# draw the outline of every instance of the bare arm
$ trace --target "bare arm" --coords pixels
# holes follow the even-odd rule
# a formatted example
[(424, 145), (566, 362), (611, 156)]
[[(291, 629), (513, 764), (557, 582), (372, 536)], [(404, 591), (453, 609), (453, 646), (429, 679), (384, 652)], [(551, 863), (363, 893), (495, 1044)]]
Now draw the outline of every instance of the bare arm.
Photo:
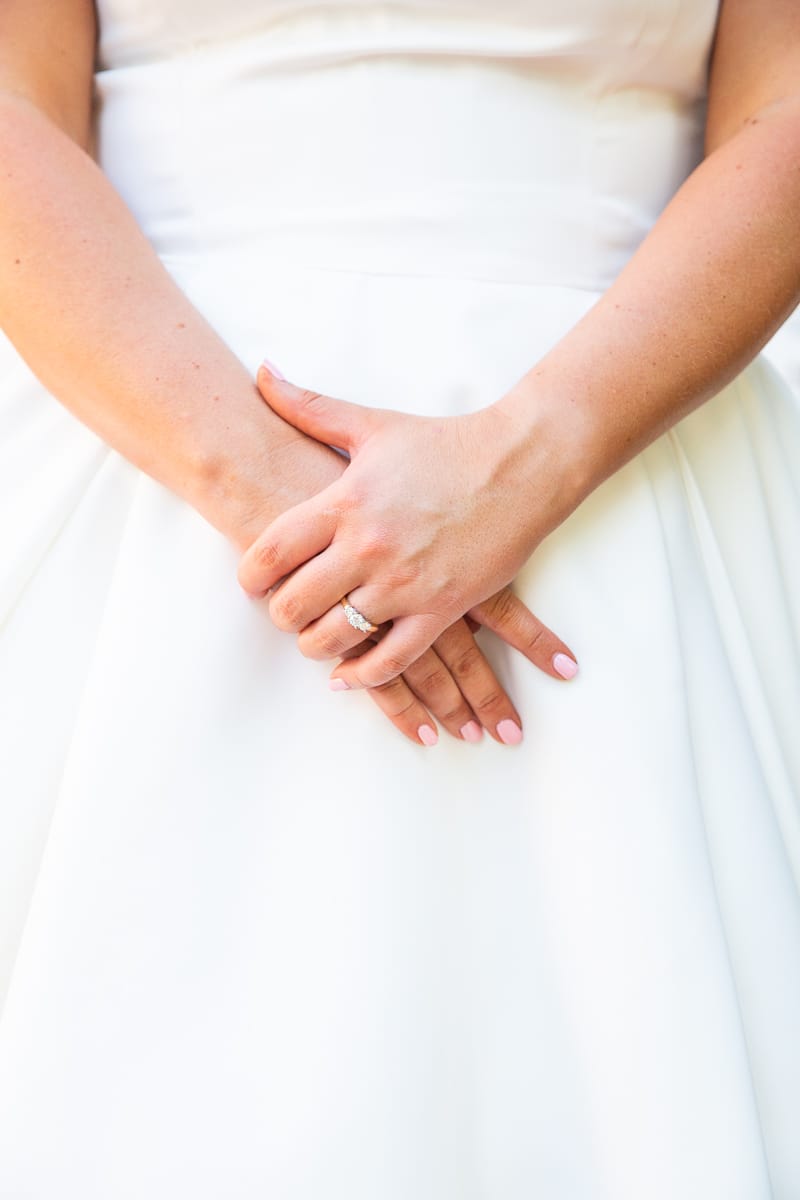
[[(503, 399), (479, 413), (432, 422), (348, 405), (267, 379), (262, 386), (272, 408), (306, 432), (347, 448), (352, 461), (341, 480), (268, 528), (241, 561), (240, 580), (256, 593), (291, 571), (291, 577), (270, 602), (273, 618), (283, 629), (304, 628), (344, 589), (377, 621), (394, 618), (393, 630), (378, 647), (335, 672), (352, 686), (376, 686), (403, 670), (456, 614), (473, 612), (483, 597), (510, 581), (536, 548), (595, 488), (673, 424), (722, 388), (745, 366), (794, 307), (800, 292), (800, 5), (794, 0), (723, 0), (711, 72), (707, 157), (678, 192), (615, 283), (589, 312)], [(348, 561), (337, 558), (340, 543), (348, 545)]]
[[(0, 0), (0, 325), (48, 389), (112, 447), (182, 497), (243, 551), (280, 512), (326, 488), (345, 469), (340, 455), (286, 423), (264, 403), (247, 371), (174, 283), (123, 202), (89, 155), (95, 22), (92, 0)], [(507, 725), (518, 730), (519, 716), (478, 649), (467, 626), (459, 620), (396, 686), (371, 693), (377, 704), (409, 739), (421, 743), (420, 727), (433, 732), (437, 715), (449, 731), (469, 741), (479, 731), (475, 717), (502, 742)], [(568, 650), (514, 597), (501, 592), (482, 616), (485, 623), (551, 675), (559, 676), (552, 657)], [(347, 624), (340, 611), (333, 637), (347, 651)]]
[(571, 465), (571, 486), (566, 493), (571, 507), (670, 426), (725, 385), (749, 362), (800, 300), (800, 7), (795, 0), (723, 0), (711, 68), (705, 159), (674, 198), (616, 282), (589, 313), (499, 404), (517, 420), (527, 440), (535, 433), (552, 447), (561, 447)]
[[(88, 154), (95, 27), (91, 0), (4, 0), (0, 8), (0, 316), (0, 325), (49, 390), (115, 449), (184, 498), (243, 549), (270, 517), (337, 477), (342, 467), (336, 455), (284, 424), (262, 402), (247, 371), (176, 286), (116, 192)], [(49, 29), (46, 47), (42, 46), (41, 28)]]

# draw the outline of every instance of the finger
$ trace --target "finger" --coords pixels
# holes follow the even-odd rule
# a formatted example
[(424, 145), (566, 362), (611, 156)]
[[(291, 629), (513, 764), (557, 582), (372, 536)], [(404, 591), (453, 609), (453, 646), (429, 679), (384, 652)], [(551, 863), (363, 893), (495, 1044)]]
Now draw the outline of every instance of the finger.
[(385, 714), (396, 728), (417, 745), (432, 746), (438, 742), (438, 733), (435, 720), (425, 706), (414, 693), (401, 675), (387, 683), (368, 690), (368, 694), (373, 701)]
[(269, 525), (247, 550), (240, 561), (238, 569), (238, 580), (243, 589), (252, 596), (264, 596), (268, 590), (298, 567), (326, 549), (332, 540), (336, 529), (337, 513), (335, 507), (329, 507), (332, 498), (327, 494), (333, 489), (328, 488), (284, 513)]
[(357, 448), (365, 439), (373, 427), (375, 410), (300, 388), (274, 374), (268, 363), (263, 363), (257, 374), (257, 384), (262, 396), (273, 410), (291, 425), (319, 441), (347, 450)]
[[(368, 691), (368, 695), (402, 733), (417, 745), (432, 746), (439, 740), (435, 721), (429, 712), (411, 690), (401, 675), (385, 685)], [(361, 656), (376, 641), (380, 639), (383, 631), (379, 631), (361, 645), (347, 652), (346, 656), (349, 660)]]
[(482, 737), (482, 729), (447, 665), (443, 661), (436, 648), (432, 647), (406, 669), (402, 677), (417, 697), (454, 737), (469, 742), (479, 742)]
[(577, 660), (568, 646), (530, 612), (526, 605), (508, 588), (504, 588), (492, 597), (471, 609), (469, 615), (494, 632), (509, 645), (523, 653), (533, 664), (554, 678), (571, 679), (578, 671)]
[(465, 621), (460, 620), (446, 630), (434, 643), (434, 649), (482, 726), (487, 729), (495, 740), (507, 745), (517, 745), (522, 739), (522, 722), (518, 712), (503, 688)]
[(340, 664), (330, 677), (341, 679), (351, 688), (376, 687), (388, 682), (403, 672), (425, 652), (442, 631), (447, 622), (435, 614), (427, 614), (423, 616), (407, 616), (394, 621), (392, 627), (376, 646), (369, 649), (359, 658)]
[(357, 587), (359, 567), (357, 562), (336, 544), (323, 553), (300, 566), (272, 593), (269, 603), (270, 616), (277, 627), (285, 631), (297, 633), (326, 616), (335, 606), (343, 623), (347, 627), (347, 618), (340, 602), (349, 589)]
[[(357, 629), (350, 624), (341, 603), (336, 603), (325, 614), (302, 629), (298, 634), (298, 648), (305, 657), (317, 661), (326, 661), (343, 656), (366, 640), (374, 636)], [(382, 625), (377, 632), (384, 634), (388, 631), (389, 625)]]

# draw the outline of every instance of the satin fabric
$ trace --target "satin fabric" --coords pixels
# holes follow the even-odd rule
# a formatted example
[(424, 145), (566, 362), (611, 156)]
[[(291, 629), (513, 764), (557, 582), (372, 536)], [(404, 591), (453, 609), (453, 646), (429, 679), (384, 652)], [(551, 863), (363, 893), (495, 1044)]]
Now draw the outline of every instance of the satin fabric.
[(788, 382), (793, 386), (796, 392), (800, 394), (800, 312), (796, 311), (765, 347), (764, 353)]
[[(800, 409), (791, 388), (762, 360), (601, 486), (543, 545), (516, 581), (521, 596), (576, 649), (582, 670), (569, 685), (548, 678), (488, 634), (482, 640), (526, 721), (522, 746), (405, 743), (363, 695), (330, 694), (325, 665), (308, 663), (235, 584), (236, 552), (192, 510), (79, 426), (5, 343), (0, 350), (0, 517), (3, 523), (0, 683), (3, 795), (0, 811), (0, 962), (6, 1000), (0, 1025), (0, 1196), (7, 1200), (175, 1199), (524, 1200), (787, 1200), (800, 1194), (800, 900), (800, 671)], [(433, 414), (469, 411), (494, 401), (587, 310), (627, 260), (700, 156), (705, 70), (716, 14), (712, 0), (594, 0), (353, 4), (100, 0), (98, 157), (181, 287), (252, 370), (265, 353), (295, 382), (359, 402)]]

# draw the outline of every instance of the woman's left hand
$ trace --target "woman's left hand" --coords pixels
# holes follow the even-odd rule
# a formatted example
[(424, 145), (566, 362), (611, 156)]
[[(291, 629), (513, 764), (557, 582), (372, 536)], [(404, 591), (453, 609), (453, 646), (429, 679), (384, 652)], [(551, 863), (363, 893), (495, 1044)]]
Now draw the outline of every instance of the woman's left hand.
[(390, 620), (393, 626), (377, 645), (334, 673), (352, 687), (376, 687), (394, 678), (415, 662), (445, 629), (466, 613), (481, 621), (480, 604), (508, 584), (545, 535), (559, 522), (557, 465), (544, 440), (539, 444), (498, 406), (457, 417), (428, 418), (363, 407), (302, 390), (261, 368), (257, 382), (264, 398), (281, 417), (314, 438), (348, 451), (351, 462), (339, 480), (312, 498), (281, 515), (253, 542), (240, 563), (239, 579), (246, 592), (261, 596), (283, 579), (270, 600), (270, 613), (278, 628), (297, 633), (316, 623), (347, 594), (353, 606), (377, 627)]

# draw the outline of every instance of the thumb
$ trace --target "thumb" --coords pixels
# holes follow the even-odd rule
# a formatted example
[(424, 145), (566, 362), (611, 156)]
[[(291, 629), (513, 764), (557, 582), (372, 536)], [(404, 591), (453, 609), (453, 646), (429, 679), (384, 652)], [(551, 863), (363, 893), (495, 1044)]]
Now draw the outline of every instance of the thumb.
[(365, 439), (371, 427), (374, 410), (297, 387), (279, 375), (270, 363), (262, 363), (257, 373), (257, 384), (262, 397), (277, 414), (294, 427), (318, 441), (349, 451), (358, 447)]

